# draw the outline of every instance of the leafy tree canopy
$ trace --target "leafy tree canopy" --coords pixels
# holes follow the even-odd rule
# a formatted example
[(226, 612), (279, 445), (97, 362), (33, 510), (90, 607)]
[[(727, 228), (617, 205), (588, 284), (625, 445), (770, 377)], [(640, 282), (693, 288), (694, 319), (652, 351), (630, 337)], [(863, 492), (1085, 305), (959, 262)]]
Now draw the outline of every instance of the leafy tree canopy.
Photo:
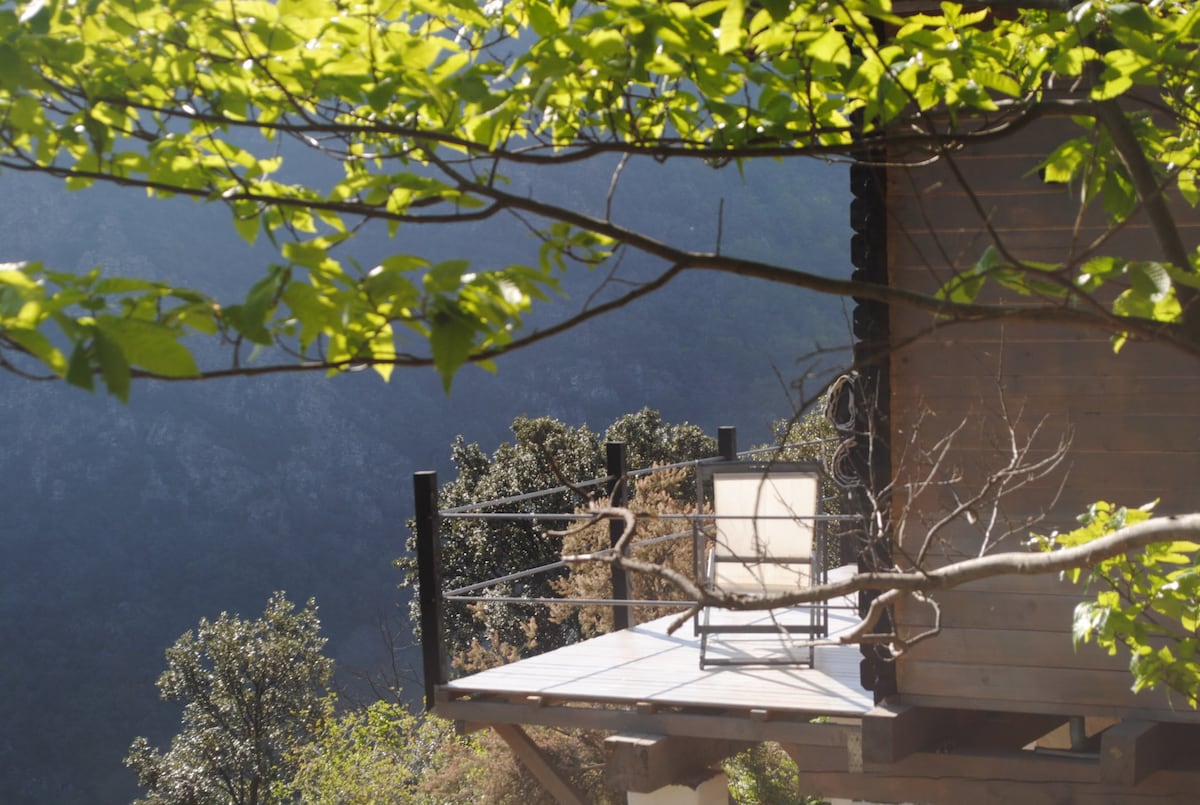
[[(531, 491), (561, 487), (563, 478), (573, 483), (606, 475), (604, 450), (600, 437), (585, 425), (571, 426), (555, 419), (518, 417), (512, 424), (515, 441), (500, 445), (490, 456), (477, 444), (456, 440), (451, 454), (459, 475), (440, 489), (439, 506), (446, 508), (521, 495)], [(441, 529), (443, 573), (447, 589), (478, 583), (514, 572), (557, 562), (562, 556), (562, 540), (544, 535), (544, 529), (564, 526), (564, 521), (447, 519)], [(579, 634), (575, 617), (553, 620), (545, 607), (518, 607), (502, 602), (468, 610), (452, 607), (447, 613), (447, 639), (452, 657), (468, 651), (475, 640), (490, 645), (524, 646), (532, 636), (526, 630), (537, 624), (537, 640), (543, 648), (560, 645)], [(621, 416), (605, 431), (605, 441), (626, 441), (629, 468), (675, 463), (715, 455), (717, 443), (694, 424), (668, 424), (651, 408)], [(562, 491), (555, 494), (488, 507), (486, 512), (534, 513), (571, 513), (584, 504), (574, 492)], [(566, 574), (561, 570), (492, 586), (480, 595), (547, 597), (559, 595), (554, 582)], [(416, 586), (415, 545), (411, 537), (407, 556), (397, 561), (406, 571), (406, 586)], [(413, 597), (414, 623), (418, 603)], [(603, 487), (586, 490), (602, 494)]]
[[(1155, 543), (1138, 552), (1114, 556), (1095, 564), (1089, 571), (1074, 570), (1066, 574), (1076, 583), (1085, 583), (1090, 598), (1076, 605), (1072, 629), (1076, 645), (1092, 641), (1112, 655), (1128, 651), (1134, 691), (1161, 687), (1176, 692), (1193, 708), (1200, 706), (1200, 660), (1196, 657), (1200, 642), (1196, 632), (1200, 621), (1200, 571), (1196, 562), (1200, 544), (1185, 538)], [(1048, 550), (1083, 545), (1149, 519), (1155, 504), (1132, 509), (1098, 501), (1079, 517), (1080, 527), (1067, 533), (1035, 538), (1035, 543)]]
[[(313, 740), (294, 752), (298, 772), (290, 784), (298, 801), (311, 805), (341, 805), (345, 803), (369, 803), (381, 805), (434, 805), (447, 801), (425, 793), (429, 778), (442, 774), (456, 754), (470, 753), (474, 748), (472, 739), (456, 736), (453, 724), (429, 715), (415, 716), (401, 704), (381, 700), (336, 716), (332, 698), (326, 702), (329, 709)], [(461, 787), (469, 791), (477, 781), (460, 778)]]
[(156, 682), (164, 699), (182, 704), (181, 729), (165, 753), (152, 748), (144, 737), (135, 740), (125, 761), (147, 793), (141, 805), (254, 805), (290, 801), (282, 785), (290, 781), (297, 761), (290, 753), (309, 740), (322, 715), (320, 693), (332, 675), (333, 662), (321, 653), (326, 639), (320, 636), (316, 604), (311, 600), (300, 611), (279, 592), (271, 596), (261, 618), (251, 621), (223, 612), (216, 621), (201, 619), (197, 628), (182, 635), (167, 651), (168, 668)]
[[(309, 805), (512, 805), (553, 805), (554, 800), (523, 766), (499, 736), (490, 730), (459, 736), (454, 723), (431, 714), (413, 715), (401, 704), (381, 701), (325, 719), (315, 740), (298, 752), (299, 770), (292, 786), (297, 801)], [(625, 801), (625, 793), (607, 787), (604, 777), (604, 732), (532, 728), (532, 736), (579, 789), (589, 791), (589, 801), (602, 805)]]
[[(1162, 202), (1167, 188), (1196, 203), (1197, 115), (1194, 104), (1200, 13), (1192, 3), (1063, 2), (993, 3), (1002, 13), (943, 4), (941, 13), (898, 17), (888, 0), (707, 0), (701, 3), (429, 0), (232, 0), (34, 0), (0, 9), (0, 169), (50, 173), (77, 187), (107, 181), (229, 205), (234, 228), (247, 240), (270, 237), (280, 256), (236, 304), (168, 283), (14, 262), (0, 272), (0, 335), (5, 366), (91, 387), (98, 375), (110, 392), (125, 398), (134, 376), (184, 378), (235, 373), (372, 366), (386, 377), (396, 365), (433, 364), (447, 385), (464, 362), (481, 362), (660, 287), (683, 271), (716, 270), (833, 293), (900, 302), (960, 318), (1046, 319), (1173, 340), (1197, 352), (1197, 339), (1173, 325), (1199, 285), (1195, 265)], [(983, 255), (974, 271), (931, 296), (817, 275), (806, 265), (766, 265), (718, 248), (700, 252), (652, 237), (612, 212), (623, 167), (636, 158), (699, 160), (718, 168), (756, 158), (845, 157), (886, 140), (920, 162), (1046, 116), (1070, 117), (1079, 131), (1045, 156), (1045, 178), (1081, 187), (1081, 205), (1099, 199), (1114, 225), (1142, 207), (1153, 217), (1165, 262), (1131, 262), (1097, 248), (1073, 265), (1041, 265), (1013, 259), (1000, 245)], [(504, 214), (537, 239), (537, 258), (496, 267), (433, 259), (404, 249), (401, 235), (413, 224), (461, 226)], [(565, 321), (533, 331), (526, 326), (532, 305), (555, 295), (569, 266), (606, 267), (615, 280), (628, 254), (642, 267)], [(509, 181), (532, 168), (548, 171), (598, 159), (585, 188), (564, 201), (543, 197)], [(360, 264), (344, 252), (365, 224), (379, 224), (395, 236), (395, 247)], [(990, 280), (1052, 302), (1018, 308), (977, 304), (976, 293)], [(325, 170), (297, 168), (304, 151), (324, 157)], [(200, 335), (225, 347), (223, 358), (195, 348)], [(1111, 304), (1085, 304), (1103, 286), (1117, 287)], [(249, 347), (275, 349), (271, 357), (247, 367)]]

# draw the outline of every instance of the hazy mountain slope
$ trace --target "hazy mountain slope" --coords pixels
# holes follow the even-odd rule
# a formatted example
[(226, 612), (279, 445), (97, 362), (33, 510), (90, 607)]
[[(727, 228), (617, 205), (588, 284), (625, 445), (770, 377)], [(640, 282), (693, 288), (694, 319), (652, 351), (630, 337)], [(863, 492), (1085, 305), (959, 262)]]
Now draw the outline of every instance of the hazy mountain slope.
[[(0, 529), (0, 685), (10, 694), (0, 700), (0, 789), (8, 803), (117, 803), (134, 795), (132, 775), (119, 764), (130, 739), (141, 733), (164, 742), (175, 729), (177, 712), (157, 702), (153, 681), (163, 667), (162, 650), (200, 617), (226, 609), (258, 613), (271, 590), (286, 589), (294, 601), (317, 596), (332, 651), (345, 668), (383, 664), (375, 619), (397, 611), (396, 576), (389, 563), (403, 544), (413, 470), (447, 467), (450, 441), (459, 433), (490, 448), (504, 438), (515, 414), (549, 415), (602, 428), (619, 414), (650, 404), (671, 420), (691, 420), (710, 431), (730, 422), (743, 428), (743, 444), (764, 437), (769, 420), (787, 413), (787, 401), (772, 371), (772, 360), (790, 374), (792, 359), (814, 345), (846, 342), (841, 303), (725, 277), (697, 275), (606, 319), (502, 361), (496, 377), (468, 367), (447, 399), (432, 371), (399, 372), (388, 386), (367, 372), (328, 381), (318, 376), (136, 386), (128, 407), (63, 386), (0, 375), (0, 409), (8, 434), (0, 454), (0, 478), (9, 504)], [(184, 202), (154, 203), (112, 188), (67, 195), (53, 184), (5, 174), (0, 181), (0, 260), (37, 259), (72, 270), (102, 263), (112, 270), (179, 278), (209, 290), (241, 289), (270, 254), (237, 241), (222, 210)], [(734, 171), (664, 168), (627, 175), (618, 195), (618, 218), (652, 222), (661, 234), (713, 245), (718, 197), (725, 197), (723, 248), (780, 260), (802, 254), (805, 264), (844, 274), (846, 195), (842, 171), (815, 165), (751, 173), (748, 192)], [(477, 228), (466, 238), (449, 230), (401, 232), (402, 248), (453, 256), (466, 243), (481, 261), (500, 260), (531, 248), (525, 231), (505, 225)], [(534, 192), (572, 194), (596, 176), (519, 176)], [(355, 249), (365, 265), (388, 247), (381, 235), (368, 234)], [(570, 305), (578, 305), (587, 291), (572, 284)], [(632, 277), (652, 267), (628, 265)]]

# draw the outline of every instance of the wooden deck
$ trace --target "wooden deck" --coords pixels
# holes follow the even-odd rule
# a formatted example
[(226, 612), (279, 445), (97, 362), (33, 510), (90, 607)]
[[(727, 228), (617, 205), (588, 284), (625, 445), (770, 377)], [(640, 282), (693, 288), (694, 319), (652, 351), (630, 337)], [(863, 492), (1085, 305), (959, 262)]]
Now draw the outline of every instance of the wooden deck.
[[(1102, 751), (1049, 753), (1028, 747), (1055, 728), (1066, 729), (1066, 716), (930, 708), (890, 702), (879, 706), (858, 684), (860, 655), (857, 646), (816, 648), (815, 666), (699, 666), (700, 641), (689, 624), (668, 636), (668, 617), (449, 682), (436, 690), (436, 713), (472, 728), (492, 727), (503, 735), (521, 725), (604, 730), (671, 748), (672, 752), (705, 752), (717, 745), (778, 741), (797, 764), (800, 790), (825, 796), (884, 802), (900, 800), (938, 805), (1004, 805), (1017, 801), (1032, 805), (1196, 802), (1200, 776), (1190, 755), (1180, 761), (1174, 748), (1197, 745), (1199, 727), (1134, 720), (1100, 736)], [(780, 636), (723, 635), (712, 650), (764, 658), (807, 652)], [(853, 610), (830, 609), (831, 633), (854, 622)], [(788, 623), (804, 613), (790, 610), (776, 615)], [(748, 617), (721, 612), (722, 619)]]
[[(791, 656), (804, 658), (805, 665), (781, 666), (746, 665), (699, 668), (700, 640), (689, 623), (670, 636), (666, 631), (674, 615), (449, 682), (440, 689), (438, 711), (452, 719), (494, 721), (497, 708), (484, 706), (498, 702), (531, 704), (538, 709), (551, 705), (605, 705), (629, 708), (645, 713), (661, 710), (722, 713), (766, 721), (797, 718), (810, 719), (816, 715), (860, 717), (874, 706), (871, 694), (859, 687), (859, 649), (855, 646), (817, 647), (814, 667), (807, 667), (808, 650), (783, 634), (710, 636), (709, 655), (777, 660)], [(830, 609), (830, 629), (834, 632), (855, 622), (852, 610)], [(512, 721), (527, 723), (546, 722), (513, 712)], [(754, 613), (750, 619), (770, 624), (770, 613)], [(798, 614), (790, 611), (775, 616), (794, 621)]]

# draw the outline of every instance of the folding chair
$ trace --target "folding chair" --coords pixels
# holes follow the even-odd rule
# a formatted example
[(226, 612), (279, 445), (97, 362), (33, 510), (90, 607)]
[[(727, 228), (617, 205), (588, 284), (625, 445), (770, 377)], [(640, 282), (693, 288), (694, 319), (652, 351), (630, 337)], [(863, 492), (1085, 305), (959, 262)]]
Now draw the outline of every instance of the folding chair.
[[(700, 466), (700, 512), (711, 499), (713, 528), (705, 536), (697, 538), (697, 568), (702, 584), (715, 591), (767, 597), (824, 582), (826, 570), (823, 564), (823, 528), (819, 520), (821, 476), (818, 464), (806, 462), (730, 462)], [(788, 647), (788, 636), (796, 635), (808, 639), (828, 635), (828, 610), (822, 602), (766, 611), (741, 611), (707, 608), (696, 616), (696, 630), (701, 639), (700, 666), (735, 665), (812, 665), (815, 654), (811, 645), (798, 652)]]

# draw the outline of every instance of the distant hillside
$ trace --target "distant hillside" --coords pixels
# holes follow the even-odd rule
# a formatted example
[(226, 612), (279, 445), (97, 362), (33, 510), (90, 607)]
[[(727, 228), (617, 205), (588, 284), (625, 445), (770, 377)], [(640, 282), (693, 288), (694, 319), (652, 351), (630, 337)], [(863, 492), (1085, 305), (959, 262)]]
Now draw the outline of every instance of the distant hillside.
[[(0, 376), (0, 410), (8, 423), (0, 474), (10, 504), (0, 528), (0, 686), (11, 694), (0, 700), (0, 790), (6, 803), (125, 803), (135, 794), (132, 775), (119, 763), (130, 740), (140, 733), (161, 741), (174, 732), (178, 713), (157, 701), (153, 682), (163, 666), (162, 650), (200, 617), (226, 609), (257, 614), (271, 591), (285, 588), (294, 601), (316, 596), (332, 649), (344, 672), (382, 667), (385, 659), (376, 621), (402, 612), (390, 560), (402, 549), (413, 470), (447, 469), (450, 443), (458, 433), (489, 448), (507, 437), (506, 426), (516, 414), (548, 415), (601, 428), (620, 414), (650, 405), (671, 421), (690, 420), (712, 432), (720, 424), (737, 424), (748, 441), (765, 438), (769, 422), (789, 411), (775, 368), (791, 378), (797, 355), (848, 341), (841, 302), (726, 277), (698, 274), (601, 321), (501, 361), (497, 376), (468, 367), (447, 399), (432, 371), (399, 372), (388, 386), (369, 372), (328, 380), (318, 376), (136, 386), (128, 407), (62, 386)], [(181, 278), (206, 290), (236, 294), (271, 257), (264, 243), (250, 249), (235, 237), (223, 209), (182, 202), (157, 203), (109, 187), (69, 195), (50, 183), (7, 174), (0, 179), (0, 262), (32, 258), (73, 270), (102, 263), (110, 272)], [(629, 170), (616, 198), (616, 216), (652, 222), (661, 236), (715, 247), (719, 199), (724, 199), (722, 250), (845, 274), (847, 191), (841, 169), (814, 165), (755, 167), (744, 187), (736, 171), (650, 166)], [(389, 248), (475, 258), (484, 266), (536, 247), (522, 228), (504, 220), (471, 230), (402, 230), (398, 246), (368, 232), (353, 249), (366, 266)], [(534, 193), (581, 194), (603, 176), (537, 174), (519, 177)], [(573, 283), (545, 316), (581, 303), (591, 286)], [(604, 203), (594, 190), (583, 204)], [(650, 267), (626, 266), (632, 277)]]

